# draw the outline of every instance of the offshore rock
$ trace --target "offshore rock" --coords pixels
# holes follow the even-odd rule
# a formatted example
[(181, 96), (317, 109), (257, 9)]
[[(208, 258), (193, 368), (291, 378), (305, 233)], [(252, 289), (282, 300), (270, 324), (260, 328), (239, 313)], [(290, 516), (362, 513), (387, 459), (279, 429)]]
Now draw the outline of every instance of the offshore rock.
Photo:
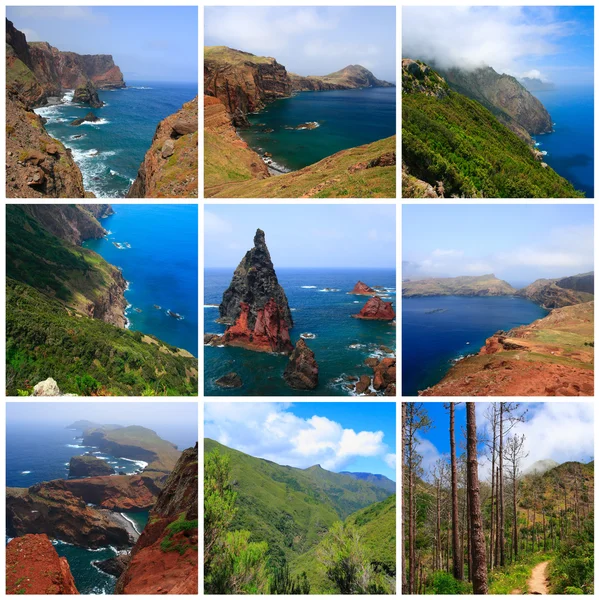
[(78, 593), (67, 559), (58, 555), (47, 535), (39, 534), (28, 534), (23, 536), (12, 539), (6, 547), (6, 593), (10, 595), (15, 594), (40, 595), (72, 595)]
[(99, 99), (96, 87), (92, 82), (88, 80), (82, 85), (76, 88), (73, 97), (73, 103), (78, 103), (87, 104), (94, 108), (100, 108), (105, 104)]
[(319, 368), (315, 358), (314, 352), (310, 350), (304, 340), (300, 338), (297, 343), (290, 357), (284, 373), (284, 379), (292, 388), (303, 390), (315, 389), (318, 385), (318, 380)]
[(131, 558), (129, 553), (124, 553), (108, 559), (100, 561), (94, 561), (91, 563), (103, 572), (118, 578), (124, 571), (127, 567)]
[(69, 477), (90, 477), (107, 475), (111, 475), (115, 473), (114, 469), (104, 460), (98, 458), (92, 455), (82, 455), (71, 457), (69, 465)]
[(372, 288), (366, 284), (360, 281), (358, 281), (355, 285), (350, 294), (359, 295), (375, 295), (376, 291)]
[[(293, 321), (285, 293), (278, 281), (269, 251), (266, 245), (264, 231), (257, 229), (254, 239), (254, 247), (247, 252), (236, 269), (228, 289), (224, 293), (219, 309), (220, 321), (230, 325), (235, 324), (241, 316), (242, 312), (246, 312), (246, 321), (243, 329), (254, 331), (259, 314), (262, 313), (259, 332), (263, 332), (265, 325), (264, 321), (277, 318), (280, 322), (277, 328), (287, 330), (293, 327)], [(270, 303), (268, 314), (264, 315), (265, 307)]]
[(353, 318), (369, 320), (392, 320), (396, 317), (394, 312), (392, 302), (386, 302), (377, 296), (374, 296), (368, 300), (364, 306), (358, 314), (352, 315)]

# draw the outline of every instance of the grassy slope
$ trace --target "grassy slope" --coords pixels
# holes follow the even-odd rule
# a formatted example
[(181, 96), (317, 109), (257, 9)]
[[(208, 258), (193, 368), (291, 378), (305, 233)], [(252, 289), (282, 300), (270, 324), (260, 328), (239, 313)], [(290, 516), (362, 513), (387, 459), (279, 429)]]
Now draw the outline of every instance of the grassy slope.
[[(260, 180), (234, 181), (226, 184), (205, 189), (206, 197), (256, 198), (295, 198), (302, 197), (325, 198), (369, 198), (373, 197), (388, 198), (396, 197), (396, 166), (367, 168), (351, 173), (347, 170), (358, 163), (368, 163), (384, 154), (396, 151), (396, 138), (393, 136), (385, 139), (339, 152), (301, 170)], [(205, 161), (211, 165), (213, 161), (219, 161), (218, 144), (209, 146)], [(231, 170), (235, 177), (243, 177), (246, 173), (238, 171), (236, 164)]]
[(516, 293), (516, 289), (504, 281), (497, 278), (491, 274), (480, 276), (467, 276), (448, 278), (434, 278), (402, 282), (402, 296), (407, 297), (417, 296), (474, 295), (510, 295)]
[(236, 66), (242, 65), (247, 62), (258, 64), (270, 64), (275, 60), (270, 57), (263, 57), (240, 51), (224, 46), (204, 46), (204, 59), (219, 63)]
[[(584, 197), (583, 193), (578, 191), (567, 181), (549, 167), (543, 168), (540, 161), (535, 160), (528, 145), (499, 121), (482, 105), (455, 92), (449, 92), (444, 98), (417, 92), (408, 93), (402, 93), (402, 137), (403, 159), (409, 169), (411, 175), (434, 186), (439, 181), (443, 182), (446, 197), (559, 198)], [(410, 80), (404, 73), (404, 90)]]
[(139, 395), (144, 394), (189, 395), (197, 393), (197, 360), (188, 353), (169, 346), (151, 336), (115, 327), (102, 321), (85, 317), (67, 308), (60, 302), (42, 294), (29, 286), (7, 278), (6, 295), (7, 306), (6, 319), (7, 353), (7, 393), (15, 396), (18, 389), (29, 389), (38, 382), (53, 376), (63, 393), (82, 393), (77, 379), (87, 375), (94, 378), (101, 386), (97, 393), (115, 395)]
[[(371, 563), (377, 565), (387, 573), (395, 576), (396, 572), (396, 497), (395, 493), (384, 500), (364, 508), (349, 516), (346, 521), (355, 524), (358, 528), (361, 540), (364, 545)], [(317, 557), (317, 545), (292, 562), (291, 569), (293, 574), (301, 575), (305, 571), (311, 584), (311, 594), (331, 594), (336, 593), (335, 588), (326, 576), (323, 568)]]
[(354, 511), (386, 498), (389, 494), (381, 488), (315, 467), (305, 470), (284, 466), (248, 455), (226, 447), (212, 440), (205, 439), (205, 452), (216, 449), (231, 456), (231, 477), (234, 482), (233, 488), (237, 493), (238, 512), (231, 529), (245, 529), (251, 531), (253, 541), (268, 541), (270, 557), (276, 562), (284, 558), (289, 561), (314, 547), (334, 522), (345, 518)]

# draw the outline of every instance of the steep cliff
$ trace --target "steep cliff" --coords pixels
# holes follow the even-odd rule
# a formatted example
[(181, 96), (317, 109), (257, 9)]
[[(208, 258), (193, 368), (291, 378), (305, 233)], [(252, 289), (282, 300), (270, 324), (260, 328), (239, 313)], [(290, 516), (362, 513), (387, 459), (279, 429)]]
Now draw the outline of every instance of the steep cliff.
[(518, 295), (527, 298), (540, 305), (548, 309), (559, 308), (593, 300), (594, 294), (594, 272), (585, 274), (567, 277), (559, 279), (541, 279), (537, 280), (528, 286), (518, 291)]
[[(551, 122), (541, 104), (513, 78), (502, 77), (491, 71), (483, 71), (479, 75), (458, 73), (463, 84), (472, 84), (463, 94), (453, 88), (433, 69), (419, 60), (402, 59), (402, 165), (404, 197), (527, 198), (561, 198), (584, 197), (583, 193), (577, 190), (543, 161), (543, 155), (532, 147), (530, 137), (525, 127), (532, 132), (550, 131)], [(507, 125), (513, 126), (515, 133)]]
[(333, 73), (323, 76), (303, 76), (289, 73), (293, 91), (320, 91), (363, 88), (370, 87), (395, 87), (393, 84), (375, 77), (372, 72), (360, 65), (349, 65), (342, 69)]
[(157, 127), (151, 146), (146, 154), (137, 176), (128, 193), (129, 198), (198, 198), (198, 96), (191, 101), (186, 103), (179, 111), (161, 121)]
[(213, 46), (204, 48), (204, 89), (206, 94), (220, 99), (232, 117), (233, 125), (237, 127), (248, 126), (247, 114), (262, 109), (268, 101), (290, 96), (292, 89), (291, 81), (285, 67), (279, 64), (274, 58), (258, 56), (223, 46)]
[(115, 594), (198, 594), (198, 448), (197, 443), (195, 447), (184, 451), (170, 475), (151, 512), (148, 523), (131, 552), (131, 559), (116, 584)]
[(67, 559), (59, 557), (48, 537), (42, 534), (37, 535), (30, 534), (13, 539), (6, 545), (6, 593), (10, 595), (15, 594), (38, 595), (72, 595), (78, 593)]
[(423, 396), (593, 396), (594, 389), (594, 301), (553, 309), (549, 315), (530, 324), (518, 327), (508, 332), (498, 332), (486, 340), (486, 344), (477, 355), (470, 356), (456, 363), (438, 384), (419, 392)]
[(69, 464), (69, 477), (90, 477), (107, 475), (111, 475), (115, 473), (114, 469), (104, 460), (100, 459), (93, 455), (83, 455), (71, 457)]

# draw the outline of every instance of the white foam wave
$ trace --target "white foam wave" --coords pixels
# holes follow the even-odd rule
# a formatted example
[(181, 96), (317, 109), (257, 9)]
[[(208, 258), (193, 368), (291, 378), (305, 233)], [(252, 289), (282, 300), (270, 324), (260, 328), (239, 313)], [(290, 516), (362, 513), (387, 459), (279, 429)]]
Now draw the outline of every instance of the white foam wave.
[(140, 535), (141, 535), (141, 532), (139, 531), (135, 522), (126, 516), (126, 514), (122, 513), (120, 513), (122, 517), (128, 521), (132, 525), (134, 530)]
[(28, 470), (26, 471), (22, 471), (21, 473), (22, 475), (29, 474), (32, 472)]
[(145, 462), (145, 461), (130, 459), (123, 457), (118, 457), (119, 459), (134, 463), (136, 464), (143, 470), (147, 467), (149, 463)]
[(86, 448), (87, 446), (80, 445), (76, 444), (67, 444), (66, 447), (73, 448)]
[(316, 289), (317, 287), (318, 286), (307, 285), (305, 286), (300, 286), (301, 288), (306, 289)]

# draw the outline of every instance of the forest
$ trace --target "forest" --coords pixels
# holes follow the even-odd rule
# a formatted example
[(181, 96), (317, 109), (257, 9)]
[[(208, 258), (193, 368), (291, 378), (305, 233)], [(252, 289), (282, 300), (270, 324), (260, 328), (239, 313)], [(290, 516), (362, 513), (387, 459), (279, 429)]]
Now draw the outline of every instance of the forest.
[[(528, 458), (533, 448), (524, 431), (531, 431), (527, 405), (513, 402), (493, 402), (477, 408), (475, 403), (412, 403), (402, 403), (402, 566), (402, 592), (408, 594), (594, 594), (594, 461), (568, 460), (560, 464), (549, 458), (530, 463)], [(432, 431), (437, 444), (448, 448), (432, 462), (430, 451)]]

